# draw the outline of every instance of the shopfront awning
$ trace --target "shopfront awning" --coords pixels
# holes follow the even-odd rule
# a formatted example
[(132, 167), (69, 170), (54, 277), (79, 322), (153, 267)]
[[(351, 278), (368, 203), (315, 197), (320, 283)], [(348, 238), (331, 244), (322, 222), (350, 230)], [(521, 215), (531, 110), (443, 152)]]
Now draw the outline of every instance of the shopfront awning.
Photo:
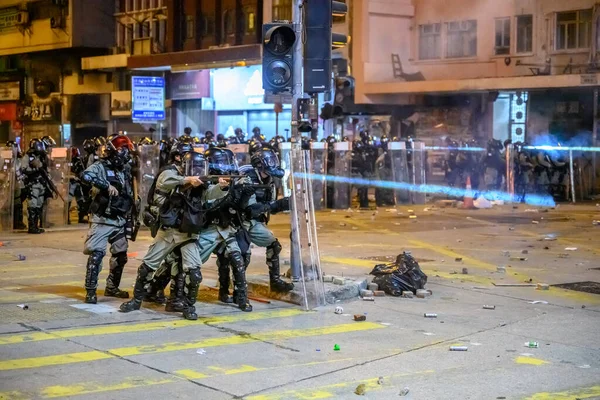
[(160, 70), (183, 71), (195, 69), (205, 69), (229, 67), (261, 64), (262, 60), (262, 50), (261, 45), (257, 44), (248, 45), (214, 48), (216, 49), (198, 50), (147, 55), (131, 56), (127, 58), (127, 65), (128, 69)]

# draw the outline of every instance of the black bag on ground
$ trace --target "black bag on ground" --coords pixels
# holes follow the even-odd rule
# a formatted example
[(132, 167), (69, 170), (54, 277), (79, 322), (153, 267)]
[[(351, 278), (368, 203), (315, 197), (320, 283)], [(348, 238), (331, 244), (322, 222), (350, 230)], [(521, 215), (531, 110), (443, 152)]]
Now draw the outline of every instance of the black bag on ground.
[(376, 265), (370, 274), (376, 276), (373, 280), (379, 287), (379, 289), (384, 291), (388, 294), (394, 296), (401, 296), (403, 291), (410, 291), (416, 294), (417, 289), (423, 289), (427, 281), (427, 277), (420, 268), (417, 261), (409, 253), (403, 253), (399, 255), (394, 263)]

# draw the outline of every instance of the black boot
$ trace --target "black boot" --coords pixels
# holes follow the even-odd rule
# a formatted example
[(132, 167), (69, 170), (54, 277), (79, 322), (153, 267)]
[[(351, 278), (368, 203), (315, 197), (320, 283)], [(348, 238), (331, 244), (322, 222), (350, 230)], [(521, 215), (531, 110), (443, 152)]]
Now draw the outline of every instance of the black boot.
[(96, 290), (98, 282), (98, 277), (102, 261), (104, 254), (101, 252), (95, 251), (88, 257), (88, 261), (86, 267), (85, 285), (86, 293), (85, 303), (92, 304), (96, 304), (97, 302)]
[(121, 253), (113, 254), (110, 261), (110, 271), (106, 281), (106, 286), (104, 292), (104, 296), (120, 298), (124, 299), (129, 298), (129, 293), (120, 289), (119, 287), (125, 265), (127, 262), (127, 255), (126, 251)]
[(253, 309), (247, 298), (247, 286), (244, 261), (240, 252), (231, 252), (230, 257), (231, 264), (234, 280), (234, 301), (242, 311), (249, 312)]
[(81, 201), (77, 203), (78, 209), (78, 223), (86, 223), (85, 216), (86, 218), (87, 212), (85, 202)]
[(196, 313), (195, 304), (196, 302), (200, 284), (202, 280), (202, 274), (201, 276), (200, 266), (189, 270), (185, 275), (185, 292), (184, 296), (185, 302), (185, 308), (183, 311), (183, 317), (188, 320), (197, 320), (198, 316)]
[(219, 300), (224, 303), (229, 304), (233, 302), (232, 298), (229, 296), (230, 276), (229, 259), (223, 254), (219, 254), (217, 258), (217, 262), (219, 282)]
[(281, 293), (285, 293), (291, 291), (294, 287), (293, 283), (289, 283), (281, 279), (280, 274), (280, 262), (279, 255), (281, 251), (281, 245), (277, 239), (275, 242), (267, 247), (267, 251), (266, 253), (267, 259), (266, 261), (269, 269), (270, 285), (270, 290), (274, 292)]
[(165, 312), (183, 312), (185, 309), (184, 288), (185, 284), (185, 274), (180, 271), (176, 276), (172, 277), (170, 288), (170, 292), (169, 297), (165, 306)]
[(36, 227), (37, 233), (43, 233), (46, 231), (43, 227), (43, 217), (42, 219), (43, 208), (39, 208), (34, 210), (34, 226)]
[(136, 280), (134, 287), (133, 294), (133, 299), (127, 302), (121, 304), (120, 311), (125, 313), (141, 309), (140, 308), (146, 292), (145, 287), (147, 283), (147, 278), (151, 275), (153, 271), (148, 267), (142, 263), (138, 269)]
[(43, 232), (43, 229), (38, 228), (38, 209), (35, 209), (32, 208), (28, 209), (28, 233), (31, 234), (39, 234)]
[(165, 304), (166, 298), (164, 292), (164, 290), (169, 283), (171, 277), (169, 271), (163, 269), (159, 275), (155, 274), (153, 280), (150, 282), (145, 299), (146, 301), (153, 302), (159, 304)]

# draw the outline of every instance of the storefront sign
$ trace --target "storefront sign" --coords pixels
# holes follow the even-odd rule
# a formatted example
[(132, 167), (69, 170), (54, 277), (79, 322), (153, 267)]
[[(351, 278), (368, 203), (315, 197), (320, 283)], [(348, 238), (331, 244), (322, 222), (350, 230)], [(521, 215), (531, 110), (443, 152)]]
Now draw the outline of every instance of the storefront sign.
[(131, 116), (131, 112), (132, 98), (131, 91), (116, 91), (111, 93), (111, 116)]
[(12, 101), (19, 100), (20, 96), (20, 81), (9, 81), (7, 82), (0, 82), (0, 101)]
[(135, 121), (143, 121), (150, 122), (165, 120), (165, 85), (164, 78), (160, 77), (150, 77), (134, 76), (132, 79), (132, 119)]
[(1, 104), (0, 105), (0, 121), (12, 121), (17, 119), (17, 107), (16, 103), (3, 103)]
[(190, 71), (178, 73), (171, 73), (169, 82), (170, 94), (169, 98), (173, 100), (188, 100), (206, 98), (210, 97), (210, 70), (202, 70), (198, 71)]

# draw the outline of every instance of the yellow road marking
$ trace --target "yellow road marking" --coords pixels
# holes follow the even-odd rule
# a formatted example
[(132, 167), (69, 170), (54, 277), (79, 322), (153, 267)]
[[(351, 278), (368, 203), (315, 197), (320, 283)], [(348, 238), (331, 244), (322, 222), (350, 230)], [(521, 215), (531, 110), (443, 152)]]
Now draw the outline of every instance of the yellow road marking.
[(176, 342), (153, 345), (126, 347), (110, 349), (105, 352), (95, 351), (76, 353), (70, 353), (52, 356), (7, 360), (0, 361), (0, 371), (51, 366), (93, 361), (116, 357), (126, 357), (144, 354), (153, 354), (200, 348), (245, 344), (260, 341), (280, 341), (303, 337), (338, 334), (385, 328), (384, 325), (368, 322), (337, 325), (324, 327), (276, 331), (256, 334), (252, 336), (229, 336), (214, 338), (193, 342)]
[(531, 396), (524, 399), (525, 400), (570, 400), (587, 399), (596, 398), (600, 397), (600, 386), (593, 386), (590, 387), (559, 392), (552, 393), (548, 392), (537, 393)]
[(306, 313), (307, 312), (294, 308), (250, 313), (238, 313), (205, 318), (200, 318), (196, 321), (180, 320), (154, 322), (134, 324), (125, 324), (80, 328), (57, 330), (42, 332), (36, 332), (7, 336), (0, 336), (0, 345), (14, 344), (39, 341), (79, 337), (95, 336), (111, 334), (117, 334), (168, 329), (174, 329), (200, 325), (204, 323), (218, 324), (245, 321), (252, 321), (266, 319), (290, 317)]
[(95, 393), (99, 393), (111, 391), (158, 385), (177, 382), (176, 378), (151, 379), (137, 378), (130, 378), (122, 382), (110, 385), (103, 385), (91, 382), (77, 385), (61, 386), (60, 385), (47, 387), (42, 390), (40, 394), (42, 398), (54, 398), (71, 396)]
[(67, 268), (78, 268), (82, 269), (86, 267), (83, 265), (71, 265), (73, 264), (56, 265), (40, 266), (40, 264), (29, 264), (27, 265), (10, 266), (4, 267), (0, 267), (0, 272), (4, 273), (13, 271), (34, 270), (49, 270), (47, 269), (61, 270)]
[(421, 246), (421, 247), (432, 251), (446, 256), (452, 258), (462, 258), (465, 263), (478, 268), (490, 271), (496, 271), (496, 266), (492, 264), (478, 260), (474, 258), (466, 256), (440, 246), (435, 245), (425, 242), (417, 240), (410, 240), (410, 243)]
[[(393, 387), (384, 382), (389, 382), (393, 379), (407, 376), (425, 374), (430, 374), (436, 372), (433, 370), (426, 370), (408, 373), (398, 374), (383, 377), (384, 384), (379, 384), (379, 377), (358, 381), (350, 381), (337, 383), (316, 388), (300, 390), (292, 390), (279, 393), (259, 395), (246, 397), (246, 400), (270, 400), (295, 399), (315, 399), (340, 398), (340, 394), (335, 392), (341, 389), (348, 390), (363, 383), (367, 392), (370, 392)], [(348, 396), (355, 396), (349, 392), (348, 392)]]
[(539, 366), (547, 364), (549, 364), (549, 362), (541, 359), (530, 357), (520, 356), (515, 358), (515, 363), (519, 364), (530, 365)]
[(208, 375), (189, 369), (185, 369), (183, 370), (179, 370), (174, 372), (175, 374), (187, 379), (193, 380), (198, 379), (204, 379), (210, 377), (210, 375)]
[(347, 258), (327, 256), (322, 256), (321, 259), (322, 262), (326, 262), (338, 264), (343, 264), (369, 268), (371, 269), (377, 264), (383, 263), (378, 261), (370, 260), (366, 260), (351, 258)]

